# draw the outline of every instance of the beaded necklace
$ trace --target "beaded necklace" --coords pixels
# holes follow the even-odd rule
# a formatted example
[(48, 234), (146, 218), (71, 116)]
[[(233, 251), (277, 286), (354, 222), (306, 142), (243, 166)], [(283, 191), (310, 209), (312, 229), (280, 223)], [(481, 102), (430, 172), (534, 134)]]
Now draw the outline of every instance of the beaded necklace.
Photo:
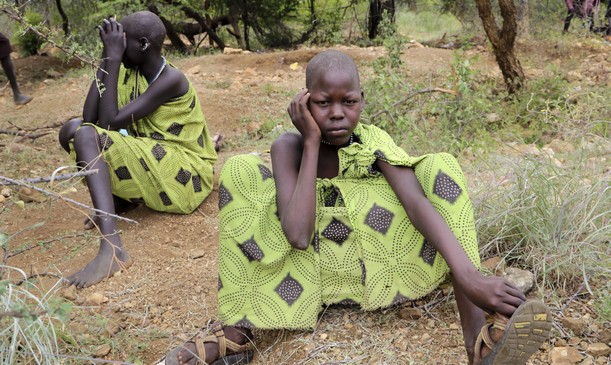
[[(344, 145), (343, 145), (339, 147), (344, 147), (349, 146), (353, 143), (354, 139), (354, 134), (351, 134), (348, 142)], [(324, 144), (328, 145), (332, 145), (332, 144), (324, 139), (321, 139), (321, 142)]]

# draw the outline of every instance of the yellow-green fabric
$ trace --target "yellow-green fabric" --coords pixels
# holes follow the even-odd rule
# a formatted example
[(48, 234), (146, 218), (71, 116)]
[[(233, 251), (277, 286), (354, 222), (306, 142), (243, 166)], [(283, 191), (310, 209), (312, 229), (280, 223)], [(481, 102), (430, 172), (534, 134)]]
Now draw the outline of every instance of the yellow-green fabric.
[[(103, 151), (102, 156), (109, 166), (113, 194), (126, 200), (145, 203), (149, 208), (163, 212), (188, 214), (195, 210), (209, 194), (213, 185), (213, 166), (217, 157), (200, 104), (197, 93), (189, 81), (189, 89), (184, 95), (171, 99), (146, 117), (133, 122), (127, 129), (129, 135), (124, 135), (118, 131), (110, 131), (91, 124), (98, 132)], [(118, 87), (118, 105), (120, 109), (146, 91), (149, 82), (135, 69), (127, 69), (121, 66)]]
[(359, 124), (355, 131), (355, 143), (339, 150), (340, 167), (337, 178), (316, 180), (317, 200), (315, 231), (311, 245), (305, 250), (293, 249), (286, 239), (277, 214), (275, 181), (271, 172), (258, 156), (250, 155), (235, 156), (227, 160), (220, 174), (219, 187), (220, 230), (218, 303), (220, 319), (226, 324), (244, 327), (304, 329), (313, 328), (324, 305), (335, 303), (357, 303), (367, 311), (425, 296), (447, 278), (448, 268), (444, 259), (411, 224), (404, 209), (384, 177), (373, 165), (378, 158), (394, 165), (413, 167), (428, 199), (449, 225), (472, 262), (479, 268), (480, 263), (472, 207), (466, 191), (464, 175), (455, 158), (445, 153), (411, 157), (395, 144), (387, 133), (374, 126)]

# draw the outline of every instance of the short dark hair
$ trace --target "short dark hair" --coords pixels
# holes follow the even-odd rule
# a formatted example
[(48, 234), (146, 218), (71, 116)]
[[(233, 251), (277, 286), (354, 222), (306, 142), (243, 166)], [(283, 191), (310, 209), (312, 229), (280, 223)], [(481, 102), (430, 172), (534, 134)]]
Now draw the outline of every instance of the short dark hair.
[(322, 72), (348, 72), (353, 74), (359, 84), (360, 84), (359, 72), (355, 62), (348, 54), (335, 50), (326, 50), (313, 57), (308, 63), (306, 69), (306, 88), (310, 88), (315, 77)]
[(121, 19), (121, 24), (126, 28), (128, 28), (129, 33), (138, 38), (146, 37), (154, 48), (161, 50), (166, 34), (166, 30), (164, 25), (160, 18), (155, 14), (149, 11), (140, 11), (128, 15)]

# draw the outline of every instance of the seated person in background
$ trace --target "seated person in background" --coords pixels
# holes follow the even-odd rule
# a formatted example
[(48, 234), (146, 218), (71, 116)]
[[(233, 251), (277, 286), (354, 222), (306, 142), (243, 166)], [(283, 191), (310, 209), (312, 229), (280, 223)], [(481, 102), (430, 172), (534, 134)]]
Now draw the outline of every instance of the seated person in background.
[[(207, 363), (212, 364), (241, 364), (251, 361), (252, 328), (273, 329), (313, 329), (325, 305), (336, 303), (355, 303), (367, 311), (423, 297), (451, 275), (470, 364), (524, 364), (546, 339), (551, 328), (551, 313), (542, 302), (526, 299), (520, 291), (502, 278), (483, 276), (478, 269), (480, 262), (472, 205), (466, 191), (465, 178), (455, 158), (444, 153), (413, 157), (397, 146), (388, 134), (377, 127), (358, 122), (365, 103), (357, 68), (350, 56), (337, 51), (325, 51), (314, 57), (306, 67), (306, 87), (295, 96), (287, 109), (298, 133), (286, 133), (274, 141), (271, 150), (273, 173), (254, 155), (233, 156), (224, 164), (219, 181), (220, 232), (218, 300), (220, 322), (213, 326), (213, 335), (199, 335), (167, 354), (164, 365)], [(495, 314), (495, 324), (486, 324), (484, 310)]]
[(142, 203), (155, 211), (188, 214), (195, 210), (211, 192), (213, 183), (213, 165), (217, 157), (196, 91), (183, 73), (170, 64), (160, 55), (165, 35), (165, 28), (159, 17), (149, 11), (134, 13), (123, 18), (120, 23), (113, 18), (104, 21), (98, 30), (103, 44), (102, 62), (86, 97), (82, 119), (69, 120), (60, 130), (59, 138), (61, 146), (74, 157), (81, 168), (87, 170), (97, 169), (99, 173), (86, 176), (86, 180), (94, 207), (99, 211), (87, 219), (86, 226), (97, 226), (102, 234), (98, 255), (83, 268), (67, 278), (68, 282), (80, 288), (94, 284), (131, 264), (131, 260), (121, 241), (115, 218), (104, 213), (116, 214), (124, 211), (134, 204)]

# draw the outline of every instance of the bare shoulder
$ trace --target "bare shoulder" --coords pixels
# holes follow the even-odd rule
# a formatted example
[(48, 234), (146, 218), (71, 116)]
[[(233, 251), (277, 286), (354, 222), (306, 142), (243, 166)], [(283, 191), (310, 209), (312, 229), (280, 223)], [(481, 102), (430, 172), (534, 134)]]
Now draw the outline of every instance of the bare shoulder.
[(272, 165), (290, 163), (295, 164), (299, 164), (303, 147), (303, 140), (301, 134), (288, 132), (278, 137), (272, 144), (270, 152), (271, 152)]
[(188, 91), (189, 87), (189, 82), (187, 78), (183, 72), (173, 67), (167, 67), (167, 69), (159, 79), (154, 83), (159, 84), (161, 89), (166, 90), (163, 92), (167, 92), (170, 97), (176, 97), (184, 95)]

